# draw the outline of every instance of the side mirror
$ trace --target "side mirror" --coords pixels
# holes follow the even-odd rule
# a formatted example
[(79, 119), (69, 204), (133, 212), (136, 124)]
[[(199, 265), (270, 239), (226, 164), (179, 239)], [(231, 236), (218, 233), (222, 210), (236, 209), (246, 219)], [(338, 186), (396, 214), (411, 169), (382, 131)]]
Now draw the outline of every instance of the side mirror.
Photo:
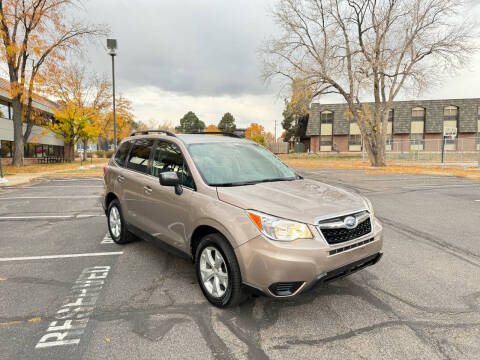
[(160, 184), (163, 186), (171, 186), (175, 187), (175, 192), (177, 195), (181, 195), (183, 193), (183, 189), (181, 185), (180, 184), (180, 180), (176, 172), (170, 171), (171, 172), (166, 172), (160, 173), (159, 180)]

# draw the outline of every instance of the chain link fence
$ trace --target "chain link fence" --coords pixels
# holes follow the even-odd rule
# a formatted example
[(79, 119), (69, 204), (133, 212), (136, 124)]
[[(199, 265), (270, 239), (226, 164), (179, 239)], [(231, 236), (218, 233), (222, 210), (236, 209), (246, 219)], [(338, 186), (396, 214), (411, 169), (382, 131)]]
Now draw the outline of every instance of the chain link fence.
[(480, 160), (480, 142), (478, 137), (471, 137), (467, 138), (459, 138), (433, 139), (421, 139), (399, 140), (387, 141), (386, 148), (387, 161), (401, 162), (410, 163), (417, 162), (437, 164), (456, 164), (468, 166), (477, 166)]

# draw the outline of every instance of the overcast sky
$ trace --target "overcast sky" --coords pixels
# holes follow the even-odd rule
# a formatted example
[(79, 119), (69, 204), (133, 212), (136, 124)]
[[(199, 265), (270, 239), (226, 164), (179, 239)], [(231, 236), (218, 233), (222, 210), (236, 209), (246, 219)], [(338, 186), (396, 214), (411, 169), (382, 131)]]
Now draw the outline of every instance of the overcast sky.
[[(238, 127), (245, 127), (252, 122), (260, 123), (271, 132), (277, 119), (277, 134), (279, 134), (283, 100), (278, 97), (278, 86), (264, 84), (260, 77), (260, 62), (256, 52), (263, 39), (275, 32), (275, 27), (268, 13), (268, 8), (273, 0), (149, 0), (89, 0), (85, 5), (88, 17), (93, 21), (109, 25), (112, 32), (111, 36), (118, 39), (118, 55), (116, 59), (116, 91), (132, 101), (137, 120), (161, 122), (172, 121), (176, 124), (187, 111), (193, 111), (207, 124), (217, 124), (224, 113), (228, 111), (235, 116)], [(475, 55), (469, 69), (462, 70), (456, 77), (446, 74), (443, 86), (429, 90), (421, 95), (423, 99), (480, 97), (480, 55)], [(90, 49), (91, 66), (99, 72), (110, 74), (110, 60), (102, 46)], [(480, 15), (480, 5), (473, 10)], [(323, 98), (324, 102), (338, 100)]]

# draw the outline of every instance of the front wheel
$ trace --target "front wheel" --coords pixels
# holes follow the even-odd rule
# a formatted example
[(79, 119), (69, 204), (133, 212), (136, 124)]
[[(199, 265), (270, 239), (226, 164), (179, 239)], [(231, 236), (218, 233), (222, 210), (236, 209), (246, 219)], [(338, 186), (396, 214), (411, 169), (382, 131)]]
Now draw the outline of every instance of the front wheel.
[(108, 219), (108, 226), (110, 235), (114, 242), (118, 244), (124, 244), (132, 241), (132, 235), (128, 232), (122, 213), (119, 200), (115, 199), (109, 204), (107, 213)]
[(247, 298), (242, 290), (242, 282), (240, 269), (235, 254), (225, 238), (219, 234), (207, 234), (200, 242), (197, 248), (195, 258), (197, 278), (203, 293), (209, 302), (218, 307), (230, 307), (238, 305)]

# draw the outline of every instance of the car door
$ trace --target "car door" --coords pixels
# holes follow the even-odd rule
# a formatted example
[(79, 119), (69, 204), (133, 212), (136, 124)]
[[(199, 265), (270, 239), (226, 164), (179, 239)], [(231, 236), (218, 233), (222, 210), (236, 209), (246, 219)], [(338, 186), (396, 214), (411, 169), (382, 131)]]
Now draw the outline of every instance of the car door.
[(124, 201), (124, 184), (126, 179), (125, 176), (127, 172), (125, 168), (128, 155), (129, 154), (132, 142), (130, 141), (123, 141), (120, 145), (115, 154), (113, 160), (113, 166), (109, 166), (109, 171), (108, 169), (106, 181), (113, 186), (113, 191), (119, 199), (121, 204), (124, 219), (128, 222), (128, 215), (126, 212), (126, 204)]
[(125, 220), (130, 224), (142, 230), (144, 226), (144, 221), (143, 217), (145, 204), (148, 199), (149, 190), (146, 186), (145, 180), (148, 176), (150, 172), (150, 156), (154, 143), (154, 139), (136, 139), (133, 143), (129, 154), (126, 161), (126, 168), (122, 175), (124, 177), (122, 186), (123, 192), (123, 209)]
[[(152, 190), (148, 197), (145, 208), (145, 227), (150, 234), (156, 239), (160, 240), (185, 252), (189, 253), (189, 248), (187, 237), (190, 214), (190, 203), (192, 195), (195, 190), (195, 184), (192, 176), (184, 159), (181, 149), (175, 143), (159, 139), (153, 152), (152, 158), (151, 175), (148, 180), (148, 185)], [(176, 195), (174, 187), (160, 185), (159, 180), (159, 173), (171, 171), (176, 172), (180, 180), (183, 190), (181, 195)]]

